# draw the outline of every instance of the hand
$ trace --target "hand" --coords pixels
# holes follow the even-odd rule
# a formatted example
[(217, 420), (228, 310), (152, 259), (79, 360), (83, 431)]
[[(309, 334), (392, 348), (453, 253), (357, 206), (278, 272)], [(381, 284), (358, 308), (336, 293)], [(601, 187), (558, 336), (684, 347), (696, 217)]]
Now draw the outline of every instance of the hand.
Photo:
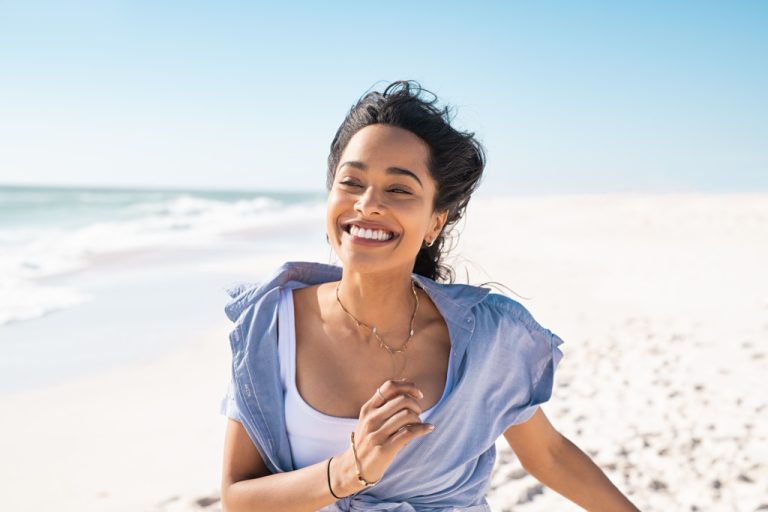
[[(399, 451), (415, 438), (430, 433), (435, 425), (422, 423), (419, 415), (423, 411), (417, 400), (424, 396), (412, 381), (398, 381), (390, 380), (385, 382), (373, 396), (361, 407), (360, 414), (354, 437), (361, 475), (367, 482), (378, 481)], [(354, 454), (351, 447), (347, 451), (354, 465)], [(358, 488), (362, 485), (357, 483)]]

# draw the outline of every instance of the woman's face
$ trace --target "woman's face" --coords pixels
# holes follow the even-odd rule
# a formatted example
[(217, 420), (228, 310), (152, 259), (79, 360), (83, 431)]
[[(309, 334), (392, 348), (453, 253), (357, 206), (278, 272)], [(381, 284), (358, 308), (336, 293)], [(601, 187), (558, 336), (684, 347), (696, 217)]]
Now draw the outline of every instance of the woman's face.
[(383, 124), (365, 126), (353, 136), (342, 153), (328, 197), (326, 227), (330, 243), (346, 270), (361, 272), (377, 272), (401, 267), (411, 271), (417, 254), (425, 240), (429, 242), (436, 238), (447, 217), (447, 212), (433, 212), (432, 207), (437, 187), (427, 168), (429, 149), (425, 142), (408, 130)]

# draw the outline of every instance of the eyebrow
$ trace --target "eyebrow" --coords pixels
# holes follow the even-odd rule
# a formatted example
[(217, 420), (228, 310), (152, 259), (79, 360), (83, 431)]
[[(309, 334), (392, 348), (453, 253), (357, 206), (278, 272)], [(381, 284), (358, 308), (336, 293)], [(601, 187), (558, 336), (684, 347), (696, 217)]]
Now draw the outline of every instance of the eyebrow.
[[(384, 171), (388, 174), (400, 175), (409, 176), (416, 180), (423, 189), (423, 186), (421, 181), (415, 173), (407, 169), (396, 167), (389, 167)], [(358, 161), (346, 161), (339, 166), (339, 171), (345, 164), (363, 171), (367, 171), (368, 167), (365, 163)]]

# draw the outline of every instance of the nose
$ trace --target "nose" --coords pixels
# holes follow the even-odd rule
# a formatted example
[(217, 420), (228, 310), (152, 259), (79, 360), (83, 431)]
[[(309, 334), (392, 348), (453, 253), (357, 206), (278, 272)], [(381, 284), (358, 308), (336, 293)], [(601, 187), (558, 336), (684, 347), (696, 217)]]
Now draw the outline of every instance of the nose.
[(366, 189), (364, 193), (360, 195), (359, 199), (355, 202), (355, 210), (359, 212), (365, 217), (374, 213), (381, 214), (383, 211), (383, 207), (379, 199), (378, 194), (375, 188), (371, 186)]

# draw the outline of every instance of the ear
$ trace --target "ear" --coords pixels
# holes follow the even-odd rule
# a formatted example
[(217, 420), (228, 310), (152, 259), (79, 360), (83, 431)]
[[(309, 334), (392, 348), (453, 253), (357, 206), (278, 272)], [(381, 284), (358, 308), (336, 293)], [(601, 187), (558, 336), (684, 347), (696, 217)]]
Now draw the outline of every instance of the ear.
[(448, 211), (447, 210), (440, 212), (434, 212), (432, 216), (431, 239), (436, 238), (439, 234), (447, 221)]

